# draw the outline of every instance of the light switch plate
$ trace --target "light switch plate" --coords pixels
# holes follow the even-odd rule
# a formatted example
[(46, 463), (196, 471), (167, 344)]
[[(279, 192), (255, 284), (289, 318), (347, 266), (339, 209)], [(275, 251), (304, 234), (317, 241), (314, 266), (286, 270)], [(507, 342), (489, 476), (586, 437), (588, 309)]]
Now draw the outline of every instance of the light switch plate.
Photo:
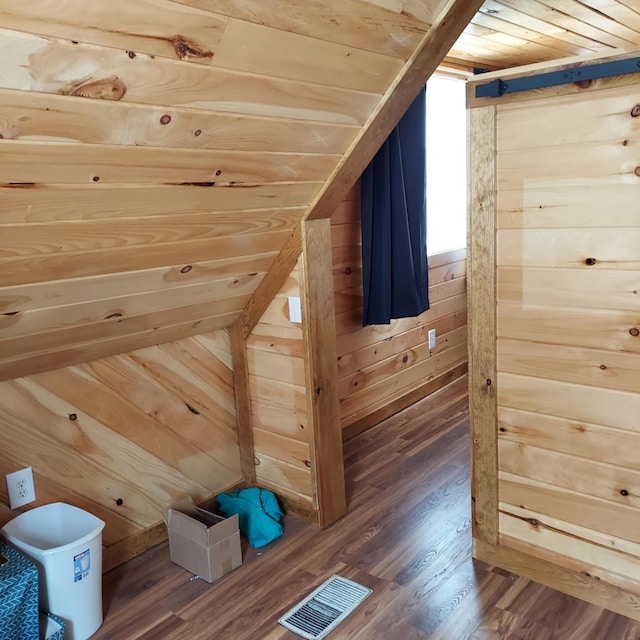
[(289, 318), (292, 323), (302, 323), (301, 301), (300, 298), (301, 297), (293, 296), (288, 297), (289, 311)]

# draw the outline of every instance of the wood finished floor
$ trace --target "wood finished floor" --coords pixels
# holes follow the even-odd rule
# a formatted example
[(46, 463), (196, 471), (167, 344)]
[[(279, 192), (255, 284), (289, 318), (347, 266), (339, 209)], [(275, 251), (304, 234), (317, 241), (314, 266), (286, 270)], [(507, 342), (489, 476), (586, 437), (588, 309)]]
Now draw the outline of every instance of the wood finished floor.
[(295, 640), (300, 638), (276, 624), (278, 617), (335, 572), (374, 589), (372, 596), (329, 636), (332, 640), (511, 640), (640, 640), (640, 625), (628, 619), (471, 559), (468, 421), (466, 382), (462, 380), (356, 437), (344, 445), (350, 514), (325, 531), (318, 531), (287, 518), (285, 536), (259, 552), (244, 547), (244, 566), (212, 585), (197, 579), (170, 561), (166, 542), (104, 576), (105, 623), (91, 640)]

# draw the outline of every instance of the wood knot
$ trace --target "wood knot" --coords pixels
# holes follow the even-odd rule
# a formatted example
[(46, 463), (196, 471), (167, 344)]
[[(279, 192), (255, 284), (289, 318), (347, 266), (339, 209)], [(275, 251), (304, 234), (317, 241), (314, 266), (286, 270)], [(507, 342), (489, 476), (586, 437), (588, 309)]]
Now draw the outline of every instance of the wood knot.
[(202, 134), (202, 130), (200, 129), (196, 129), (194, 133), (194, 136), (198, 137), (199, 136)]
[(134, 59), (136, 57), (136, 53), (132, 51), (127, 51), (127, 54), (130, 59)]
[(605, 370), (607, 369), (606, 365), (602, 364), (601, 364), (599, 368), (604, 371)]
[(486, 379), (486, 384), (487, 386), (491, 386), (492, 384), (492, 380), (489, 378)]
[(346, 275), (350, 275), (352, 273), (352, 269), (350, 267), (346, 267), (344, 271), (344, 272)]
[(77, 414), (73, 413), (69, 413), (71, 414), (68, 414), (68, 419), (72, 421), (76, 421), (77, 419)]
[(640, 177), (640, 166), (637, 166), (634, 171), (635, 175), (639, 177)]
[(120, 498), (119, 498), (115, 501), (117, 506), (122, 506), (124, 501)]
[(124, 315), (120, 312), (115, 312), (111, 314), (106, 316), (105, 319), (109, 319), (121, 317)]
[(311, 468), (311, 461), (309, 460), (305, 460), (304, 463), (307, 468)]
[(259, 466), (261, 462), (259, 458), (255, 457), (254, 458), (254, 464), (255, 466)]
[(222, 170), (220, 170), (218, 169), (215, 173), (216, 176), (220, 176), (222, 174)]
[(405, 363), (407, 363), (409, 359), (408, 356), (409, 355), (404, 355), (403, 359), (402, 357), (402, 362)]
[(500, 427), (499, 430), (501, 432), (506, 432), (506, 428), (504, 427)]
[(161, 116), (160, 121), (161, 125), (166, 125), (170, 123), (171, 121), (171, 116), (167, 114), (165, 114)]
[(192, 265), (184, 265), (180, 270), (181, 274), (185, 274), (189, 272), (193, 269)]
[(176, 35), (169, 38), (169, 41), (180, 59), (189, 58), (212, 59), (214, 55), (212, 51), (204, 49), (194, 42), (189, 40), (184, 36), (180, 35)]
[(630, 114), (632, 117), (639, 117), (640, 115), (640, 104), (638, 104), (634, 106), (631, 111)]
[(97, 99), (115, 101), (119, 101), (125, 96), (127, 89), (126, 85), (117, 77), (112, 77), (91, 82), (79, 86), (67, 95)]
[(628, 496), (629, 494), (628, 490), (624, 489), (621, 489), (620, 492), (621, 495), (624, 496)]
[(596, 264), (598, 260), (592, 257), (589, 257), (585, 259), (585, 264), (588, 266), (592, 266)]
[(592, 80), (588, 79), (584, 80), (581, 80), (574, 83), (577, 88), (581, 89), (586, 89), (590, 87), (592, 83)]
[(637, 329), (639, 328), (633, 327), (629, 330), (630, 335), (634, 336), (632, 337), (637, 337), (639, 334), (640, 336), (640, 330)]
[(93, 176), (92, 180), (95, 182), (99, 182), (100, 181), (100, 177), (98, 176)]

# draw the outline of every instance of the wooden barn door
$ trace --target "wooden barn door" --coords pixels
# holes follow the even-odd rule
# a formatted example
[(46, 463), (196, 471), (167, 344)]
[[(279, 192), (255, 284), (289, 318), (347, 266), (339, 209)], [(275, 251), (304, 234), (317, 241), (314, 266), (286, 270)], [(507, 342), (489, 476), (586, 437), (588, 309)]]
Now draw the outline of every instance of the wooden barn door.
[(638, 619), (640, 612), (635, 595), (640, 593), (640, 245), (640, 77), (639, 73), (513, 95), (470, 109), (471, 140), (471, 236), (469, 256), (471, 386), (470, 393), (474, 458), (475, 538), (476, 556)]

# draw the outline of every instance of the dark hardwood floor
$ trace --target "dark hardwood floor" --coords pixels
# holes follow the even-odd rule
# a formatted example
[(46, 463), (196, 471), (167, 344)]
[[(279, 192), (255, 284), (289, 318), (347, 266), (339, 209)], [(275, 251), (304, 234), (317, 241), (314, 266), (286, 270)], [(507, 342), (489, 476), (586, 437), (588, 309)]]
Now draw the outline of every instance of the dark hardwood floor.
[(318, 531), (287, 518), (285, 536), (258, 552), (244, 546), (244, 566), (210, 586), (169, 561), (168, 545), (162, 544), (104, 576), (105, 622), (93, 640), (295, 640), (299, 637), (278, 626), (277, 618), (335, 572), (372, 588), (374, 593), (328, 637), (337, 640), (503, 640), (640, 640), (640, 625), (623, 617), (471, 559), (468, 412), (465, 380), (461, 380), (349, 441), (345, 446), (349, 514), (326, 531)]

